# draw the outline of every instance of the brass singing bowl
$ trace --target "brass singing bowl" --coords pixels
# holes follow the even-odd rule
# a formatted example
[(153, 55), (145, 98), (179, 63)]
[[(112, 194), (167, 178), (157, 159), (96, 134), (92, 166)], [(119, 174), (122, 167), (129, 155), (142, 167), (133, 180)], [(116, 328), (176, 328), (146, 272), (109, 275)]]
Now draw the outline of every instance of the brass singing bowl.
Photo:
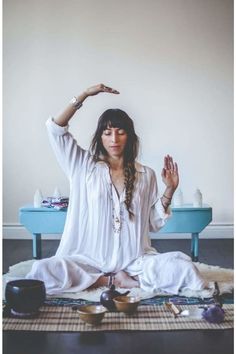
[(100, 305), (85, 305), (77, 307), (77, 311), (80, 319), (85, 322), (92, 325), (98, 325), (102, 320), (107, 310), (104, 306)]
[(139, 297), (131, 296), (118, 296), (113, 299), (114, 302), (117, 310), (125, 313), (130, 314), (136, 311), (138, 306), (140, 302), (140, 298)]

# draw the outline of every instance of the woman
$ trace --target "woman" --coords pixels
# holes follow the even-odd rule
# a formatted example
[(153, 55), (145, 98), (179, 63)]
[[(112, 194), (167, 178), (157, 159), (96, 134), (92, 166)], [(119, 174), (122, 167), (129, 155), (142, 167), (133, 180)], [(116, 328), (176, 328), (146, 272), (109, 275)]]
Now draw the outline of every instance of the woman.
[(168, 154), (164, 159), (164, 166), (162, 172), (162, 179), (167, 189), (159, 199), (155, 174), (153, 170), (136, 162), (138, 150), (138, 139), (134, 129), (133, 122), (124, 111), (117, 109), (110, 109), (104, 112), (99, 120), (97, 129), (93, 138), (90, 151), (86, 151), (79, 147), (73, 137), (68, 131), (68, 123), (87, 97), (96, 95), (103, 92), (119, 95), (118, 91), (101, 84), (89, 88), (83, 93), (73, 99), (63, 113), (55, 119), (48, 119), (47, 124), (49, 138), (58, 161), (70, 181), (70, 200), (65, 227), (60, 244), (55, 256), (35, 262), (27, 278), (36, 278), (44, 281), (48, 294), (53, 294), (65, 292), (77, 292), (88, 288), (107, 285), (107, 278), (104, 274), (110, 272), (115, 273), (114, 285), (125, 288), (140, 287), (149, 292), (155, 292), (161, 290), (171, 293), (177, 294), (180, 289), (185, 287), (195, 290), (201, 290), (205, 285), (198, 272), (188, 256), (180, 252), (172, 252), (160, 254), (150, 245), (149, 231), (157, 231), (164, 225), (170, 214), (169, 207), (173, 195), (179, 183), (178, 166)]

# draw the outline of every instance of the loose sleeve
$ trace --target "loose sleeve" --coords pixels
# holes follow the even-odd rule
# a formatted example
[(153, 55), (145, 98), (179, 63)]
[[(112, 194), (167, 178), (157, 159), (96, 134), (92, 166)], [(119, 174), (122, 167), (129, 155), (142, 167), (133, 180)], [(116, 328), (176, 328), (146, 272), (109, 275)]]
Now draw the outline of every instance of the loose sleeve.
[(152, 232), (156, 232), (160, 230), (165, 224), (168, 219), (171, 215), (171, 211), (170, 207), (165, 211), (158, 193), (158, 189), (157, 184), (155, 173), (153, 173), (150, 186), (151, 186), (150, 197), (151, 206), (149, 220), (149, 231)]
[(50, 143), (55, 154), (58, 162), (61, 167), (69, 179), (73, 176), (75, 169), (82, 167), (85, 161), (88, 156), (88, 151), (81, 148), (68, 130), (69, 126), (62, 127), (55, 123), (51, 116), (46, 122), (47, 129)]

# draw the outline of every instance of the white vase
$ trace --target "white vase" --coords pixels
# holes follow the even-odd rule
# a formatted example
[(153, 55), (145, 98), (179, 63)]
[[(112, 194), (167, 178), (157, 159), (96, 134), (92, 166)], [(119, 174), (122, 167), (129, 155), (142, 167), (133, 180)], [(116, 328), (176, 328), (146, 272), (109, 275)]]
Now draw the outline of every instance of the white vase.
[(62, 197), (61, 196), (61, 193), (58, 187), (55, 187), (54, 194), (53, 192), (53, 197), (58, 198)]
[(43, 200), (43, 196), (41, 190), (39, 189), (37, 189), (34, 195), (34, 207), (36, 208), (40, 208)]
[(174, 205), (175, 207), (179, 207), (183, 206), (183, 194), (181, 189), (179, 189), (175, 192), (174, 197)]
[(202, 206), (202, 194), (199, 189), (196, 189), (196, 190), (193, 197), (193, 205), (194, 207), (198, 207), (201, 208)]

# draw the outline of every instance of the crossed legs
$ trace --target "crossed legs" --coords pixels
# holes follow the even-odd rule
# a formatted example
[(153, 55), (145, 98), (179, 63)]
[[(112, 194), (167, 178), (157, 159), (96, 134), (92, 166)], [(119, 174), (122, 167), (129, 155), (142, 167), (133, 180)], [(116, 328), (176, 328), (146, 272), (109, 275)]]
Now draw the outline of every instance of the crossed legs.
[[(128, 288), (139, 287), (139, 282), (137, 278), (138, 277), (133, 277), (129, 276), (126, 272), (121, 270), (122, 271), (117, 272), (113, 278), (113, 284), (117, 287), (124, 288)], [(90, 289), (102, 286), (107, 286), (108, 284), (108, 280), (107, 276), (102, 275), (90, 288)]]

